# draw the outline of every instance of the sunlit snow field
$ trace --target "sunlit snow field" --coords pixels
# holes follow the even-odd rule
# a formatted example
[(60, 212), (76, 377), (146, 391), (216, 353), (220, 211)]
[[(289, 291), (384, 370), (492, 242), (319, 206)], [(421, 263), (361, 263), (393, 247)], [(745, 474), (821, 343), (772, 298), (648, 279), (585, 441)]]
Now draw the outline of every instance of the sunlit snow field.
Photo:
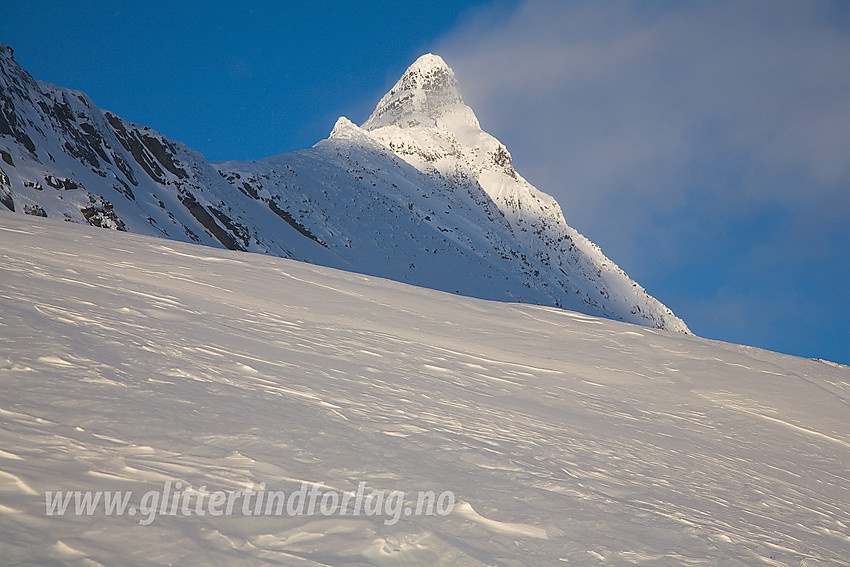
[[(278, 258), (221, 250), (0, 212), (0, 564), (9, 565), (836, 565), (850, 557), (850, 368), (541, 307), (477, 300)], [(362, 481), (371, 490), (453, 492), (458, 502), (447, 516), (404, 516), (392, 526), (379, 516), (161, 516), (145, 527), (133, 516), (46, 516), (45, 491), (132, 490), (139, 494), (174, 482), (230, 492), (252, 486), (293, 492), (304, 481), (353, 492)]]

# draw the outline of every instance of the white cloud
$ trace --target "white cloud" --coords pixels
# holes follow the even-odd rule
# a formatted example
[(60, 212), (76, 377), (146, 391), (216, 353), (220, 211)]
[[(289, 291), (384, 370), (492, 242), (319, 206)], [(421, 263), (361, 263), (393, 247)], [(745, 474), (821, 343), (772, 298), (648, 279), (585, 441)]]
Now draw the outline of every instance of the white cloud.
[[(721, 241), (743, 248), (741, 255), (766, 248), (777, 254), (807, 254), (804, 244), (780, 250), (790, 238), (819, 242), (819, 255), (846, 257), (846, 244), (835, 238), (850, 237), (850, 38), (846, 4), (827, 2), (745, 2), (631, 3), (528, 0), (509, 10), (475, 13), (434, 47), (456, 71), (463, 94), (485, 128), (506, 143), (521, 174), (560, 201), (568, 221), (591, 238), (652, 291), (652, 278), (665, 278), (716, 233), (729, 232)], [(752, 217), (764, 222), (775, 211), (777, 223), (770, 230), (748, 234), (747, 225)], [(735, 283), (717, 280), (718, 289)]]
[(476, 18), (456, 30), (438, 46), (458, 73), (464, 94), (487, 127), (501, 137), (519, 140), (513, 149), (529, 175), (583, 213), (602, 208), (618, 197), (640, 191), (642, 200), (664, 205), (694, 184), (693, 174), (699, 173), (699, 184), (712, 183), (718, 191), (728, 184), (751, 199), (805, 200), (808, 196), (788, 184), (788, 177), (828, 197), (850, 182), (850, 35), (829, 25), (822, 5), (810, 3), (687, 3), (661, 9), (646, 3), (585, 3), (540, 0), (524, 2), (504, 21), (479, 25)]

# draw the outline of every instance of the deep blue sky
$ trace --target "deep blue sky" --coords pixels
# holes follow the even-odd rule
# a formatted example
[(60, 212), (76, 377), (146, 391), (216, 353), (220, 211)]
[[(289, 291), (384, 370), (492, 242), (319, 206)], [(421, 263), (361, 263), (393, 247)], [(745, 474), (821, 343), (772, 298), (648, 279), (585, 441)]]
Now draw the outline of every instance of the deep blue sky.
[(507, 145), (521, 174), (560, 201), (568, 222), (600, 245), (604, 252), (684, 319), (698, 335), (850, 364), (850, 64), (850, 6), (845, 2), (590, 2), (547, 0), (403, 3), (201, 2), (191, 5), (175, 2), (32, 2), (3, 6), (0, 40), (16, 49), (16, 59), (37, 79), (85, 91), (99, 106), (179, 140), (213, 160), (253, 159), (304, 148), (327, 136), (340, 114), (362, 123), (378, 100), (417, 56), (429, 51), (441, 54), (457, 73), (463, 95), (478, 115), (483, 127)]
[(211, 160), (254, 159), (307, 147), (326, 137), (341, 114), (359, 122), (366, 119), (377, 101), (419, 54), (454, 26), (459, 13), (487, 2), (441, 0), (429, 2), (182, 2), (176, 1), (52, 2), (34, 1), (5, 3), (0, 20), (0, 41), (16, 48), (16, 60), (37, 79), (86, 92), (102, 108), (151, 127), (198, 150)]

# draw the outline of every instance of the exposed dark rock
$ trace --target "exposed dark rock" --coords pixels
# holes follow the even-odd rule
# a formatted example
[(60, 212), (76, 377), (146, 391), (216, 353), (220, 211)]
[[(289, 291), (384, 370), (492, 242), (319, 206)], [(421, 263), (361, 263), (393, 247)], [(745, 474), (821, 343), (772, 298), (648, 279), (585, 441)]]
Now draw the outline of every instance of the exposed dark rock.
[[(0, 108), (0, 135), (8, 135), (13, 137), (31, 153), (36, 156), (36, 146), (23, 128), (18, 122), (18, 118), (14, 111), (14, 106), (11, 101), (0, 99), (0, 104), (2, 104), (2, 108)], [(3, 89), (0, 89), (1, 94)]]
[(119, 183), (120, 183), (120, 187), (114, 186), (116, 190), (124, 195), (127, 199), (135, 201), (135, 195), (129, 185), (119, 178), (116, 178)]
[(241, 187), (237, 186), (246, 196), (249, 196), (259, 201), (260, 197), (256, 189), (246, 182), (242, 182)]
[(155, 158), (169, 171), (180, 179), (188, 179), (188, 175), (184, 169), (178, 165), (174, 157), (176, 150), (172, 144), (164, 143), (157, 138), (142, 134), (140, 137), (142, 142)]
[(115, 164), (118, 168), (132, 185), (138, 186), (138, 182), (136, 179), (134, 170), (131, 167), (125, 160), (121, 154), (113, 152), (112, 154)]
[(7, 174), (0, 167), (0, 203), (13, 212), (15, 212), (15, 207), (11, 189), (11, 182)]
[(4, 205), (8, 209), (13, 212), (15, 212), (15, 207), (11, 189), (8, 183), (8, 177), (0, 169), (0, 182), (4, 182), (0, 186), (0, 203)]
[(70, 190), (75, 190), (81, 188), (81, 185), (74, 181), (70, 179), (66, 178), (59, 178), (51, 175), (47, 175), (44, 179), (47, 184), (52, 187), (57, 189)]
[[(106, 162), (110, 164), (110, 159), (103, 146), (107, 144), (100, 135), (96, 128), (92, 124), (87, 122), (80, 123), (80, 129), (84, 132), (84, 137), (89, 146)], [(83, 102), (85, 103), (84, 99), (80, 97)]]
[(92, 204), (91, 206), (80, 209), (85, 219), (90, 225), (103, 228), (114, 228), (119, 231), (126, 231), (126, 226), (114, 212), (112, 203), (100, 196), (89, 194), (89, 199)]
[(233, 220), (227, 215), (216, 207), (209, 206), (209, 209), (214, 216), (229, 230), (231, 234), (236, 236), (246, 247), (249, 243), (250, 233), (249, 229), (242, 224)]
[(111, 113), (107, 112), (103, 114), (112, 128), (117, 138), (123, 147), (132, 154), (135, 160), (154, 181), (161, 184), (167, 184), (163, 170), (157, 162), (150, 157), (150, 153), (140, 141), (136, 132), (130, 132), (126, 129), (122, 120)]
[(244, 251), (244, 249), (233, 237), (233, 236), (216, 223), (215, 219), (210, 214), (189, 192), (182, 192), (179, 198), (181, 202), (187, 209), (222, 245), (231, 250), (239, 250)]
[(327, 245), (323, 242), (305, 227), (296, 221), (289, 212), (279, 208), (276, 202), (272, 198), (268, 202), (269, 208), (282, 219), (303, 235), (309, 238), (327, 249)]
[(28, 215), (43, 217), (48, 217), (43, 207), (39, 205), (24, 205), (24, 213)]

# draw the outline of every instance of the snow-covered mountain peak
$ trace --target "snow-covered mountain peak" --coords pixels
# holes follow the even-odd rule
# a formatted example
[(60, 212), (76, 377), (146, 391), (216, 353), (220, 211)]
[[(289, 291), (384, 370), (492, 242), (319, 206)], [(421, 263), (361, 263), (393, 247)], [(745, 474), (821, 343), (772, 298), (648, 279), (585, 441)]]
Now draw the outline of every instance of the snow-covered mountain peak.
[(417, 168), (423, 171), (435, 169), (445, 175), (453, 175), (460, 169), (479, 178), (481, 171), (494, 168), (511, 179), (518, 177), (511, 164), (511, 157), (504, 145), (482, 129), (472, 109), (465, 104), (460, 94), (456, 76), (441, 57), (429, 53), (416, 60), (387, 94), (383, 97), (370, 117), (361, 127)]
[(313, 148), (321, 148), (326, 146), (334, 149), (332, 153), (344, 147), (355, 148), (360, 151), (375, 152), (391, 159), (391, 153), (386, 149), (384, 145), (368, 133), (345, 117), (341, 116), (335, 124), (328, 138), (315, 144)]
[(353, 137), (358, 137), (362, 135), (360, 128), (344, 116), (340, 116), (334, 126), (329, 137), (331, 139), (347, 139)]
[(478, 129), (478, 122), (471, 110), (465, 105), (458, 89), (458, 82), (453, 71), (441, 57), (429, 53), (420, 57), (410, 66), (399, 80), (381, 100), (372, 114), (363, 126), (364, 130), (373, 130), (392, 125), (401, 128), (408, 128), (420, 126), (435, 126), (447, 118), (454, 122), (459, 120), (467, 125)]
[(370, 117), (360, 129), (425, 174), (460, 187), (471, 182), (486, 193), (510, 225), (511, 232), (543, 267), (555, 275), (558, 288), (577, 290), (580, 306), (570, 300), (558, 304), (580, 309), (585, 305), (612, 315), (636, 322), (650, 321), (654, 325), (687, 333), (687, 326), (665, 306), (650, 296), (593, 244), (567, 224), (559, 205), (554, 198), (533, 186), (514, 169), (510, 153), (499, 140), (482, 130), (473, 110), (462, 101), (454, 72), (436, 55), (426, 54), (413, 63), (395, 85), (381, 100)]
[(418, 73), (423, 75), (434, 72), (445, 72), (454, 76), (453, 72), (442, 58), (438, 55), (427, 53), (418, 58), (408, 69), (406, 74)]

